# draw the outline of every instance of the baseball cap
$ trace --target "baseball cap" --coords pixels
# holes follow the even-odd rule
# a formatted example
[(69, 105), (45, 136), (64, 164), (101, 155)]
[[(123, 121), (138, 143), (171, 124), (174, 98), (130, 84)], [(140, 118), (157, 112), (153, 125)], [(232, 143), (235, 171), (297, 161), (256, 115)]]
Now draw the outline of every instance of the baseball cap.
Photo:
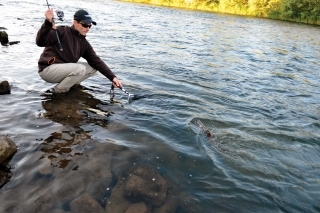
[(82, 9), (78, 10), (74, 15), (74, 20), (78, 20), (86, 24), (89, 24), (93, 23), (92, 24), (96, 25), (96, 22), (91, 19), (91, 17), (88, 12)]

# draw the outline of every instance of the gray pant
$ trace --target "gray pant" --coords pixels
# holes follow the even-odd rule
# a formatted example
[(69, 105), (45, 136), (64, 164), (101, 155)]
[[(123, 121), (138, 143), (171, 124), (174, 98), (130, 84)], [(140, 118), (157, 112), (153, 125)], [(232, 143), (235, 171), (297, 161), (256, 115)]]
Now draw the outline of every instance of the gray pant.
[(77, 63), (69, 63), (57, 64), (53, 64), (46, 68), (41, 72), (39, 74), (41, 78), (47, 82), (52, 83), (58, 83), (54, 88), (56, 93), (61, 93), (69, 91), (69, 90), (73, 85), (78, 84), (79, 84), (84, 80), (92, 76), (98, 71), (91, 67), (88, 63), (84, 62), (79, 62)]

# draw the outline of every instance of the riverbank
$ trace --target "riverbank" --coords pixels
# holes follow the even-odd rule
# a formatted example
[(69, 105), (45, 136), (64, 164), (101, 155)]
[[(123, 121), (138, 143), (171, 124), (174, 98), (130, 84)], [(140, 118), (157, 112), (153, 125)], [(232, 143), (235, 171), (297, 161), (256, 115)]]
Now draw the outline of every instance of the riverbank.
[(274, 0), (267, 3), (261, 3), (258, 1), (248, 1), (220, 0), (123, 0), (121, 1), (129, 2), (149, 4), (170, 7), (182, 8), (186, 9), (227, 14), (264, 18), (293, 22), (307, 24), (316, 25), (320, 25), (320, 21), (319, 16), (317, 6), (315, 1), (315, 7), (311, 2), (308, 8), (304, 8), (302, 3), (298, 6), (294, 5), (290, 2), (286, 3), (285, 0)]

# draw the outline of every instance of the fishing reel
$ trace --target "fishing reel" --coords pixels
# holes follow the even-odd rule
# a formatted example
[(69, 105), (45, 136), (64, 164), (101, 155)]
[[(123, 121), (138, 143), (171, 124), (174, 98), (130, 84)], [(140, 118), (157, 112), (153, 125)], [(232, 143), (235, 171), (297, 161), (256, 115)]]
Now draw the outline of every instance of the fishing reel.
[(60, 21), (64, 21), (64, 12), (59, 10), (56, 11), (57, 16)]

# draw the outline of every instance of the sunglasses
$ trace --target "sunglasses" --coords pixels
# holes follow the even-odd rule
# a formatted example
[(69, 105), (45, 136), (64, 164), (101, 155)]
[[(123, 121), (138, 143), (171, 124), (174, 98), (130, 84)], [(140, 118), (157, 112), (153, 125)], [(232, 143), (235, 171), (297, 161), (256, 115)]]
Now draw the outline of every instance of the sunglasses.
[(88, 27), (91, 28), (92, 26), (92, 24), (86, 24), (81, 22), (77, 22), (79, 23), (83, 26), (81, 27), (88, 28)]

